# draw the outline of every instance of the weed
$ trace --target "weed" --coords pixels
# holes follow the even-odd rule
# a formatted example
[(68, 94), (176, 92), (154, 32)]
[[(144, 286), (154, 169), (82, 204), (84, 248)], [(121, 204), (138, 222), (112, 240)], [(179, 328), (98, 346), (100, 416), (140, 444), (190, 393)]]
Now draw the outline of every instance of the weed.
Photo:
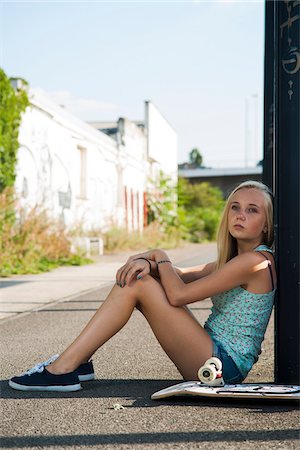
[(44, 210), (37, 206), (28, 211), (24, 208), (20, 207), (12, 189), (7, 188), (0, 195), (0, 209), (1, 213), (0, 220), (0, 276), (8, 276), (16, 274), (20, 274), (37, 273), (47, 271), (62, 265), (81, 265), (91, 261), (78, 254), (71, 253), (71, 243), (67, 236), (64, 226), (57, 221), (50, 220)]

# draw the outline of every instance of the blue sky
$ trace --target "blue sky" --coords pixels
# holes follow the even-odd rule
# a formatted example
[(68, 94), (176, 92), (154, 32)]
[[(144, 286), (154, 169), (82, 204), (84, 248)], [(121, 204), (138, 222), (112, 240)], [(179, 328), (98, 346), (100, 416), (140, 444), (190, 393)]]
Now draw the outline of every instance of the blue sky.
[[(85, 120), (114, 120), (121, 116), (134, 120), (144, 119), (144, 100), (151, 100), (177, 131), (179, 143), (179, 162), (187, 160), (189, 151), (194, 147), (198, 147), (202, 154), (206, 165), (215, 167), (244, 166), (246, 159), (249, 166), (253, 166), (262, 156), (263, 61), (264, 43), (264, 2), (252, 0), (246, 1), (162, 1), (57, 2), (0, 1), (0, 42), (0, 64), (9, 76), (19, 76), (27, 79), (31, 86), (45, 91), (79, 117)], [(248, 128), (247, 141), (245, 137), (246, 123)]]

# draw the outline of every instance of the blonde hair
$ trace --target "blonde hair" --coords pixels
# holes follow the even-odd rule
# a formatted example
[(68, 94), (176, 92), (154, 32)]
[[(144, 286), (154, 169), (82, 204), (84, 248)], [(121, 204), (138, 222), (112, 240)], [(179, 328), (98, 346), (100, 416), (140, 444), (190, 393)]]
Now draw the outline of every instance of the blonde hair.
[(267, 232), (263, 234), (263, 239), (262, 243), (270, 247), (273, 245), (274, 234), (273, 227), (273, 209), (272, 194), (270, 190), (267, 186), (260, 182), (250, 180), (243, 182), (232, 191), (228, 197), (221, 219), (217, 235), (217, 241), (218, 255), (216, 269), (220, 269), (224, 264), (237, 255), (237, 244), (236, 239), (231, 236), (228, 229), (228, 216), (231, 200), (234, 194), (241, 189), (257, 189), (263, 193), (265, 201), (265, 208)]

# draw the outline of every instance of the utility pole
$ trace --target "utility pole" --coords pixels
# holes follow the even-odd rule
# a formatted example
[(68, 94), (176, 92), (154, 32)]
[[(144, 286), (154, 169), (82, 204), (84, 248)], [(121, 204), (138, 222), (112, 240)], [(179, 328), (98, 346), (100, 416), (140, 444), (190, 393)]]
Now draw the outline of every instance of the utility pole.
[(247, 97), (245, 100), (245, 167), (248, 167), (249, 151), (250, 136), (249, 127), (249, 101)]
[(254, 114), (253, 127), (254, 133), (253, 131), (254, 136), (253, 141), (254, 145), (253, 154), (253, 161), (257, 163), (258, 161), (258, 153), (259, 155), (258, 148), (258, 94), (252, 94), (252, 97), (254, 105), (253, 104), (254, 107), (253, 116)]
[(299, 384), (300, 337), (299, 333), (300, 301), (300, 244), (299, 240), (300, 228), (300, 158), (299, 102), (300, 96), (299, 86), (300, 79), (300, 2), (278, 0), (266, 0), (265, 5), (266, 14), (265, 43), (265, 94), (264, 117), (264, 156), (263, 179), (273, 190), (274, 194), (275, 220), (275, 238), (278, 279), (278, 289), (275, 310), (275, 379), (276, 383)]

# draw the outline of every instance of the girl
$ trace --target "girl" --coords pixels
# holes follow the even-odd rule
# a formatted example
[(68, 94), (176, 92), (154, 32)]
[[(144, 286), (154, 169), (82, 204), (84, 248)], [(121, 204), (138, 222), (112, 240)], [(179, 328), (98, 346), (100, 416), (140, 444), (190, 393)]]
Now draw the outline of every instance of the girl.
[[(218, 261), (195, 267), (183, 269), (175, 268), (164, 251), (157, 249), (134, 255), (117, 272), (115, 285), (104, 302), (77, 338), (60, 356), (56, 355), (49, 360), (36, 366), (21, 376), (12, 378), (8, 383), (12, 388), (22, 390), (73, 391), (81, 389), (81, 381), (94, 379), (94, 369), (90, 359), (94, 352), (114, 335), (125, 325), (136, 307), (145, 316), (161, 346), (186, 380), (196, 380), (198, 369), (212, 356), (218, 357), (223, 363), (223, 378), (226, 383), (239, 383), (243, 381), (258, 357), (273, 305), (276, 277), (272, 252), (273, 236), (273, 213), (271, 193), (264, 184), (253, 181), (248, 181), (239, 185), (228, 198), (218, 232)], [(212, 297), (212, 311), (204, 327), (200, 325), (188, 309), (187, 304)]]

